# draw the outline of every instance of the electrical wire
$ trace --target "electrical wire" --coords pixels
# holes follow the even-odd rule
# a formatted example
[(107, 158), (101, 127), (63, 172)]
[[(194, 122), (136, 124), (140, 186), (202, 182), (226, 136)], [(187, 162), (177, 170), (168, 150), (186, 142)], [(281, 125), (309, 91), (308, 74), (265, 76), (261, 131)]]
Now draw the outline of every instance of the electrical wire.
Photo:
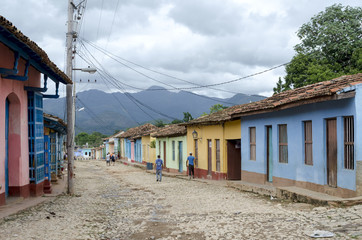
[[(170, 89), (161, 89), (164, 90), (182, 90), (182, 88), (178, 88), (173, 86), (169, 84), (164, 83), (143, 73), (121, 62), (112, 56), (104, 52), (104, 54), (108, 55), (108, 56), (124, 66), (131, 69), (131, 70), (135, 71), (145, 77), (160, 83), (168, 86), (172, 88)], [(200, 96), (200, 97), (209, 99), (219, 103), (224, 103), (230, 105), (236, 105), (238, 104), (230, 102), (219, 100), (219, 99), (217, 100), (213, 98), (205, 96), (203, 96), (187, 91), (183, 91), (185, 92), (196, 96)], [(151, 89), (144, 89), (135, 87), (125, 83), (121, 83), (127, 86), (131, 87), (135, 89), (144, 91), (148, 91)], [(89, 53), (91, 54), (90, 52), (84, 44), (82, 44), (84, 49)], [(119, 81), (118, 79), (117, 81)]]
[[(202, 88), (209, 88), (214, 86), (218, 86), (232, 83), (248, 78), (255, 76), (274, 70), (283, 66), (285, 66), (291, 62), (284, 63), (270, 68), (262, 71), (245, 76), (235, 79), (218, 83), (204, 85), (196, 84), (192, 82), (176, 77), (163, 73), (144, 67), (141, 65), (125, 59), (115, 55), (103, 49), (91, 42), (83, 38), (80, 40), (87, 43), (99, 51), (103, 52), (105, 54), (121, 64), (133, 70), (134, 69), (130, 67), (125, 64), (118, 61), (114, 58), (118, 58), (124, 61), (128, 62), (146, 70), (165, 76), (182, 81), (193, 84), (194, 85), (199, 85), (195, 87), (185, 87), (181, 88), (171, 87), (174, 89), (153, 89), (156, 90), (186, 90)], [(149, 78), (156, 81), (155, 79), (148, 76), (147, 77)], [(138, 73), (139, 71), (134, 70)], [(162, 83), (163, 84), (167, 85), (168, 84)], [(146, 75), (144, 74), (142, 73), (142, 75)], [(219, 90), (221, 89), (216, 89)]]

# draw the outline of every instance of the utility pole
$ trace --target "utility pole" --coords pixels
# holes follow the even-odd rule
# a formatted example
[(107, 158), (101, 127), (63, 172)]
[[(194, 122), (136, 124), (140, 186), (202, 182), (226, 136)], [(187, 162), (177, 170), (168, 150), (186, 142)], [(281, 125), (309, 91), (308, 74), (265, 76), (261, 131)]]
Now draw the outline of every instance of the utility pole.
[[(73, 107), (72, 84), (67, 84), (66, 89), (67, 114), (67, 150), (68, 164), (67, 168), (68, 178), (68, 182), (67, 193), (71, 195), (74, 194), (73, 181), (73, 175), (74, 153), (74, 134), (73, 111)], [(68, 0), (68, 30), (66, 36), (66, 47), (67, 51), (66, 66), (66, 73), (69, 78), (73, 81), (72, 76), (72, 70), (73, 66), (72, 62), (73, 34), (73, 20), (74, 4), (72, 0)]]

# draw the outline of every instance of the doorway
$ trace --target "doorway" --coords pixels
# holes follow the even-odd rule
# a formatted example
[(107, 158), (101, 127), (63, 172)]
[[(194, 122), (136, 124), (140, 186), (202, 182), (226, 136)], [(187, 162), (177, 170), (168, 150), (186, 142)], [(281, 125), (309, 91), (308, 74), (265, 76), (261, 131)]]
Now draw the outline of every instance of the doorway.
[(212, 173), (212, 140), (208, 139), (207, 142), (208, 140), (208, 146), (207, 144), (208, 148), (208, 175), (211, 175)]
[(266, 129), (267, 134), (266, 138), (267, 142), (267, 179), (268, 182), (272, 182), (273, 180), (273, 156), (272, 139), (272, 126), (267, 126)]
[(163, 150), (163, 155), (164, 165), (166, 169), (166, 155), (167, 157), (166, 152), (166, 141), (163, 141), (163, 148), (164, 152)]
[(333, 119), (327, 119), (327, 134), (326, 138), (327, 156), (327, 181), (329, 186), (333, 187), (337, 187), (337, 131), (336, 120), (335, 118)]
[(9, 175), (8, 162), (9, 156), (8, 158), (9, 152), (8, 146), (9, 132), (9, 101), (10, 100), (6, 99), (5, 114), (5, 197), (7, 197), (9, 193)]
[(183, 151), (182, 153), (183, 146), (183, 142), (181, 141), (179, 141), (178, 144), (179, 160), (179, 172), (183, 172)]
[(241, 142), (238, 138), (238, 140), (227, 140), (227, 179), (230, 180), (241, 180)]

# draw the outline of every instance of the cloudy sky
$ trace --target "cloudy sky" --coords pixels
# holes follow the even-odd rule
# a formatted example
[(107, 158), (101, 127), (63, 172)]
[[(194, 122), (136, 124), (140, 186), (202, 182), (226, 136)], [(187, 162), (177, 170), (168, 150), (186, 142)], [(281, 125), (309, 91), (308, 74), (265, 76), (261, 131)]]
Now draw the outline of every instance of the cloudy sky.
[[(325, 8), (336, 3), (353, 6), (361, 6), (361, 0), (204, 0), (86, 0), (78, 26), (77, 54), (75, 58), (75, 67), (80, 68), (93, 64), (102, 71), (93, 75), (76, 73), (74, 81), (79, 82), (81, 78), (83, 82), (77, 85), (77, 90), (98, 89), (106, 91), (138, 91), (155, 85), (170, 89), (182, 89), (204, 95), (220, 97), (231, 97), (234, 93), (256, 94), (270, 96), (277, 80), (285, 75), (284, 67), (258, 75), (225, 84), (220, 84), (236, 79), (242, 78), (274, 67), (289, 62), (294, 54), (293, 46), (299, 42), (296, 33), (300, 26)], [(15, 26), (47, 52), (51, 60), (57, 64), (60, 69), (65, 70), (65, 39), (67, 28), (67, 0), (1, 0), (0, 14), (12, 22)], [(220, 83), (215, 87), (196, 87)], [(76, 6), (81, 0), (74, 0)], [(89, 79), (92, 83), (84, 83)]]

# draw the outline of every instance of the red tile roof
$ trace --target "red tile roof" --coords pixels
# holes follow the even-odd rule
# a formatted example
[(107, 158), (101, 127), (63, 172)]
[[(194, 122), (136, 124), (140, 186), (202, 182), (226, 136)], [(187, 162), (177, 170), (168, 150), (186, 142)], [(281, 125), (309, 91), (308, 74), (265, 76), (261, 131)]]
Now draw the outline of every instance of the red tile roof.
[(325, 101), (334, 99), (338, 94), (339, 92), (348, 87), (362, 83), (362, 73), (357, 73), (359, 74), (342, 76), (332, 80), (316, 83), (299, 88), (282, 92), (271, 97), (255, 102), (233, 106), (215, 113), (200, 117), (189, 122), (180, 124), (185, 126), (190, 125), (213, 125), (239, 118), (241, 116), (251, 115), (261, 113), (275, 111), (299, 105), (307, 104), (315, 102)]
[(39, 65), (43, 67), (53, 75), (48, 77), (56, 78), (52, 80), (57, 80), (64, 83), (72, 83), (71, 79), (62, 71), (56, 66), (56, 64), (51, 61), (45, 51), (39, 47), (36, 43), (32, 41), (19, 30), (9, 21), (7, 19), (0, 15), (0, 34), (7, 37), (16, 45), (20, 48), (25, 49), (32, 58), (36, 59), (35, 61), (39, 62)]
[(183, 126), (176, 124), (172, 124), (159, 129), (158, 131), (150, 135), (153, 137), (171, 137), (182, 136), (187, 134), (187, 130), (185, 126)]
[(271, 97), (264, 99), (260, 101), (254, 102), (247, 104), (239, 105), (231, 111), (231, 117), (243, 116), (248, 115), (256, 114), (264, 112), (280, 110), (285, 108), (317, 102), (323, 101), (330, 100), (334, 99), (339, 92), (346, 88), (357, 84), (362, 83), (362, 73), (357, 73), (359, 74), (342, 76), (338, 78), (305, 86), (300, 88), (295, 89), (286, 91), (276, 94)]
[(157, 131), (158, 127), (148, 123), (141, 126), (135, 127), (128, 130), (120, 135), (121, 138), (133, 138), (133, 139), (148, 135), (156, 131)]

